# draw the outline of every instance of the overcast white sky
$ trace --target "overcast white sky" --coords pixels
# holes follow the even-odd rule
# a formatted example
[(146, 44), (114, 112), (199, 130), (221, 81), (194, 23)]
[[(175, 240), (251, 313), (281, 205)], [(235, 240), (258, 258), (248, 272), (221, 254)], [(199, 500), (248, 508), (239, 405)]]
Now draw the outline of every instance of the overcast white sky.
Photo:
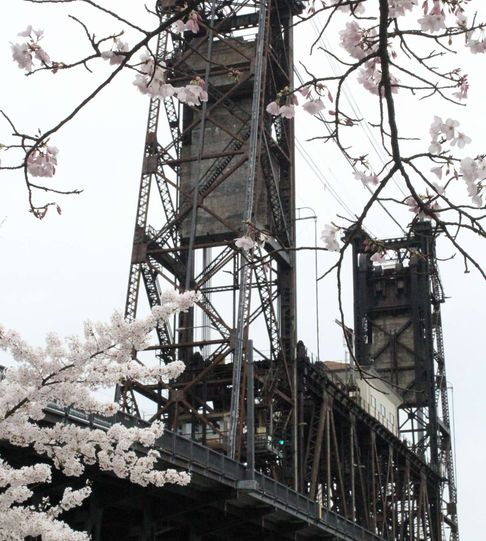
[[(133, 76), (128, 73), (117, 81), (60, 134), (53, 137), (52, 143), (60, 148), (56, 186), (85, 189), (82, 195), (61, 200), (62, 217), (51, 211), (44, 221), (35, 220), (27, 211), (26, 193), (20, 175), (0, 173), (0, 320), (5, 326), (16, 329), (33, 342), (39, 344), (47, 331), (57, 331), (60, 335), (78, 334), (85, 319), (106, 320), (114, 310), (124, 306), (148, 102), (131, 84)], [(483, 281), (475, 272), (465, 275), (457, 256), (453, 261), (443, 262), (441, 269), (447, 300), (443, 312), (448, 377), (454, 388), (460, 523), (462, 541), (476, 541), (484, 534), (482, 492), (486, 482), (484, 459), (486, 444), (484, 393), (486, 370), (484, 359), (485, 302)], [(1, 106), (17, 123), (19, 130), (46, 129), (67, 113), (92, 88), (103, 71), (98, 68), (92, 76), (82, 70), (54, 75), (45, 73), (27, 79), (11, 60), (9, 42), (17, 40), (16, 34), (30, 24), (46, 31), (45, 47), (53, 59), (65, 61), (78, 56), (85, 46), (78, 28), (65, 17), (67, 13), (80, 14), (79, 6), (34, 6), (21, 0), (9, 0), (4, 7), (0, 24)], [(316, 175), (298, 152), (297, 185), (297, 203), (298, 207), (311, 207), (316, 211), (318, 232), (339, 213), (345, 213), (323, 184), (330, 184), (354, 212), (358, 212), (367, 195), (363, 187), (352, 178), (350, 167), (330, 145), (304, 142), (313, 129), (306, 118), (297, 119), (297, 137), (312, 157), (320, 174)], [(427, 137), (427, 128), (434, 114), (461, 119), (463, 130), (474, 139), (471, 156), (486, 151), (482, 134), (486, 111), (484, 96), (485, 56), (474, 57), (463, 51), (456, 60), (472, 75), (468, 109), (453, 113), (436, 104), (418, 104), (410, 99), (404, 102), (400, 114), (410, 135)], [(321, 359), (343, 359), (342, 337), (333, 321), (337, 316), (335, 281), (331, 278), (319, 284), (321, 334), (320, 339)], [(316, 352), (313, 276), (313, 254), (301, 254), (299, 258), (299, 334), (312, 352)], [(400, 234), (384, 213), (376, 212), (368, 226), (379, 238)], [(141, 21), (147, 19), (142, 6), (127, 0), (107, 0), (103, 5), (115, 5), (125, 13)], [(303, 246), (314, 243), (314, 225), (310, 219), (299, 223), (299, 241)], [(312, 30), (296, 34), (296, 57), (303, 58)], [(350, 268), (345, 293), (348, 323), (352, 326)], [(484, 246), (474, 239), (464, 240), (484, 263)], [(92, 28), (99, 34), (106, 27), (99, 16), (88, 18)], [(333, 260), (334, 255), (320, 253), (318, 263), (320, 271)], [(330, 69), (321, 57), (312, 64), (317, 69)], [(0, 142), (4, 142), (9, 128), (0, 122)], [(454, 252), (441, 242), (440, 255), (445, 258)], [(356, 135), (356, 144), (368, 144), (362, 135)], [(370, 102), (364, 97), (359, 106), (364, 110)], [(121, 26), (111, 24), (108, 29), (117, 31)], [(479, 6), (479, 0), (472, 0), (471, 6)]]

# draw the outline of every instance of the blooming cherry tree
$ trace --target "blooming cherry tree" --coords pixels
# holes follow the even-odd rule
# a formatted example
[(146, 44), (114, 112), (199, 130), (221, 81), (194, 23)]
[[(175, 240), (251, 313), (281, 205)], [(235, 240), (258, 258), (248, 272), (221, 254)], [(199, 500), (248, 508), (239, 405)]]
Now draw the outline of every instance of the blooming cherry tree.
[[(119, 477), (140, 485), (162, 486), (167, 483), (187, 484), (191, 478), (184, 472), (157, 469), (159, 453), (152, 447), (164, 429), (159, 421), (146, 428), (128, 427), (116, 422), (106, 430), (83, 427), (71, 424), (59, 423), (49, 427), (39, 423), (44, 417), (46, 407), (53, 403), (60, 407), (78, 408), (86, 412), (115, 417), (119, 404), (100, 402), (93, 393), (103, 388), (110, 388), (130, 377), (148, 383), (173, 380), (185, 369), (183, 363), (176, 361), (162, 366), (150, 367), (137, 362), (134, 352), (142, 350), (148, 345), (150, 332), (178, 311), (189, 309), (197, 297), (193, 292), (183, 294), (167, 293), (162, 296), (162, 305), (154, 308), (148, 317), (128, 324), (117, 312), (109, 324), (86, 323), (83, 338), (72, 337), (62, 341), (57, 335), (48, 335), (44, 348), (33, 348), (15, 332), (0, 327), (0, 349), (11, 357), (13, 365), (6, 369), (0, 382), (0, 439), (18, 447), (29, 447), (41, 457), (49, 458), (49, 463), (41, 463), (20, 468), (13, 467), (0, 457), (0, 539), (22, 540), (27, 536), (68, 541), (88, 540), (88, 535), (70, 529), (60, 518), (63, 512), (79, 505), (90, 495), (91, 490), (89, 485), (77, 490), (67, 488), (59, 502), (44, 501), (39, 507), (31, 503), (35, 485), (50, 483), (53, 467), (60, 470), (67, 476), (78, 477), (85, 471), (86, 466), (96, 464), (101, 470), (112, 472)], [(145, 453), (135, 452), (135, 444), (147, 449)]]
[[(462, 40), (473, 54), (486, 53), (483, 23), (467, 12), (469, 3), (464, 0), (427, 0), (421, 4), (416, 0), (331, 0), (324, 2), (309, 1), (299, 24), (305, 24), (318, 16), (326, 30), (334, 27), (342, 53), (337, 55), (320, 46), (320, 54), (334, 57), (343, 67), (342, 74), (315, 73), (301, 85), (294, 88), (285, 87), (265, 106), (269, 117), (290, 121), (302, 110), (315, 118), (330, 131), (319, 138), (324, 141), (333, 140), (350, 161), (366, 168), (355, 171), (355, 178), (373, 191), (355, 227), (361, 226), (372, 206), (381, 203), (417, 209), (416, 216), (424, 216), (434, 221), (461, 254), (479, 270), (479, 265), (473, 256), (463, 250), (452, 229), (458, 225), (484, 237), (481, 210), (484, 206), (484, 179), (462, 169), (463, 160), (478, 161), (479, 157), (456, 154), (466, 150), (472, 139), (459, 128), (459, 120), (431, 114), (430, 141), (424, 152), (409, 152), (397, 116), (402, 97), (409, 94), (422, 98), (441, 98), (450, 102), (464, 103), (468, 96), (469, 79), (459, 68), (437, 67), (435, 46), (442, 47), (440, 56), (446, 56), (454, 45)], [(134, 84), (142, 94), (161, 99), (174, 98), (190, 107), (200, 107), (209, 99), (204, 81), (173, 70), (166, 61), (155, 56), (154, 41), (160, 34), (171, 33), (181, 41), (188, 40), (207, 30), (206, 3), (194, 1), (178, 5), (162, 21), (157, 17), (157, 27), (152, 30), (143, 29), (92, 0), (86, 3), (94, 10), (111, 16), (116, 23), (126, 26), (117, 32), (96, 39), (83, 22), (73, 18), (86, 34), (92, 54), (71, 62), (53, 62), (43, 48), (44, 32), (29, 25), (12, 44), (12, 55), (19, 68), (31, 75), (39, 71), (59, 72), (81, 66), (89, 67), (99, 60), (112, 66), (112, 70), (103, 82), (61, 121), (51, 128), (37, 134), (26, 134), (17, 129), (13, 121), (3, 113), (5, 121), (12, 126), (14, 142), (2, 145), (4, 158), (0, 168), (23, 170), (31, 211), (41, 219), (51, 205), (60, 208), (57, 202), (37, 203), (37, 190), (61, 195), (79, 193), (79, 190), (58, 190), (49, 185), (47, 180), (55, 175), (60, 154), (53, 144), (58, 132), (123, 71), (130, 70), (134, 73)], [(389, 160), (382, 170), (368, 163), (367, 157), (353, 154), (352, 136), (347, 134), (362, 121), (367, 122), (378, 130)], [(380, 113), (378, 118), (357, 119), (346, 107), (342, 93), (345, 84), (352, 84), (355, 90), (361, 87), (376, 99)], [(385, 195), (391, 180), (400, 183), (407, 194), (399, 201)], [(450, 187), (463, 179), (465, 200), (450, 196)], [(438, 188), (429, 177), (439, 171), (443, 182)], [(239, 77), (232, 68), (228, 68), (228, 77)], [(38, 185), (32, 177), (47, 179)], [(52, 3), (41, 0), (29, 0), (36, 4)], [(126, 28), (131, 31), (130, 38), (124, 36)], [(6, 157), (10, 155), (17, 157), (10, 163)], [(433, 160), (428, 168), (426, 160)], [(132, 38), (138, 32), (139, 40)]]

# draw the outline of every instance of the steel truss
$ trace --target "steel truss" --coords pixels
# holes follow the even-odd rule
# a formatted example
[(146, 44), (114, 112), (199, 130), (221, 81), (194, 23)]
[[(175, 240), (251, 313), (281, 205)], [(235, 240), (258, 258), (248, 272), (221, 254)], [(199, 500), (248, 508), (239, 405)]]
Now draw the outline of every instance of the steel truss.
[[(210, 100), (193, 108), (170, 99), (151, 99), (125, 313), (133, 321), (139, 309), (158, 305), (164, 289), (195, 290), (201, 295), (195, 307), (155, 330), (155, 363), (182, 359), (187, 368), (179, 380), (148, 385), (128, 380), (117, 389), (117, 398), (125, 412), (150, 421), (163, 418), (167, 428), (239, 461), (247, 461), (246, 423), (248, 338), (254, 343), (255, 466), (258, 471), (322, 503), (323, 507), (368, 530), (370, 535), (393, 541), (457, 541), (452, 456), (446, 428), (438, 429), (440, 417), (449, 426), (439, 309), (440, 286), (433, 262), (433, 244), (413, 233), (410, 247), (401, 239), (386, 242), (401, 254), (412, 248), (426, 257), (425, 273), (414, 275), (422, 296), (413, 306), (412, 320), (392, 339), (398, 344), (401, 333), (429, 333), (430, 342), (409, 347), (416, 366), (407, 372), (427, 384), (426, 388), (411, 383), (406, 392), (407, 427), (413, 443), (409, 448), (367, 413), (317, 365), (310, 364), (303, 345), (296, 342), (295, 261), (295, 206), (292, 121), (267, 115), (264, 107), (292, 82), (292, 16), (302, 8), (300, 1), (280, 0), (227, 2), (214, 0), (200, 3), (201, 29), (197, 35), (186, 33), (183, 40), (167, 33), (159, 38), (155, 57), (169, 68), (170, 82), (180, 87), (199, 77), (204, 81)], [(357, 335), (367, 334), (363, 322), (369, 315), (362, 283), (356, 290)], [(249, 251), (238, 250), (234, 238), (249, 234), (257, 244)], [(158, 2), (161, 19), (172, 15), (177, 3), (169, 0)], [(355, 355), (362, 360), (366, 348), (358, 338)], [(444, 489), (449, 491), (449, 514), (443, 513)], [(436, 300), (430, 304), (429, 285), (434, 282)], [(359, 234), (353, 240), (356, 253), (361, 253)], [(154, 362), (146, 353), (138, 357), (139, 362)], [(439, 368), (432, 372), (431, 358)], [(453, 533), (447, 538), (445, 523)], [(430, 319), (431, 304), (436, 316)], [(448, 483), (442, 482), (446, 470)]]
[[(263, 3), (248, 0), (237, 2), (200, 2), (201, 30), (197, 36), (186, 32), (184, 41), (166, 34), (158, 40), (156, 58), (170, 68), (170, 82), (180, 87), (197, 77), (204, 79), (210, 101), (198, 107), (176, 105), (172, 99), (151, 99), (125, 316), (132, 321), (143, 298), (151, 307), (160, 303), (160, 289), (196, 289), (201, 295), (196, 308), (179, 316), (171, 325), (157, 329), (157, 356), (165, 363), (177, 358), (186, 362), (186, 373), (175, 383), (146, 386), (131, 380), (117, 390), (117, 398), (126, 412), (138, 415), (148, 408), (150, 419), (163, 418), (171, 429), (183, 431), (188, 427), (188, 434), (237, 458), (244, 458), (244, 433), (246, 341), (255, 328), (262, 329), (255, 343), (265, 369), (257, 373), (258, 413), (261, 426), (271, 427), (257, 465), (295, 484), (297, 465), (293, 448), (276, 450), (275, 441), (291, 441), (296, 448), (295, 371), (292, 362), (295, 341), (294, 256), (289, 250), (294, 244), (293, 128), (291, 121), (273, 121), (263, 108), (284, 88), (291, 86), (292, 60), (292, 33), (288, 24), (293, 14), (301, 9), (300, 2), (274, 1)], [(234, 245), (234, 239), (248, 232), (256, 239), (272, 238), (250, 252), (243, 252)], [(172, 15), (176, 2), (159, 2), (161, 19)], [(223, 195), (236, 188), (235, 203), (229, 209)], [(197, 332), (202, 324), (209, 332)]]
[[(431, 513), (431, 538), (458, 541), (457, 503), (452, 446), (440, 308), (444, 298), (436, 261), (435, 242), (437, 233), (428, 221), (417, 221), (405, 238), (372, 241), (363, 231), (352, 231), (355, 301), (355, 358), (364, 371), (371, 367), (400, 394), (403, 400), (400, 413), (399, 433), (414, 452), (423, 459), (440, 478), (440, 482), (429, 487), (428, 495)], [(394, 262), (382, 265), (374, 265), (370, 258), (376, 251), (387, 251), (394, 254)]]

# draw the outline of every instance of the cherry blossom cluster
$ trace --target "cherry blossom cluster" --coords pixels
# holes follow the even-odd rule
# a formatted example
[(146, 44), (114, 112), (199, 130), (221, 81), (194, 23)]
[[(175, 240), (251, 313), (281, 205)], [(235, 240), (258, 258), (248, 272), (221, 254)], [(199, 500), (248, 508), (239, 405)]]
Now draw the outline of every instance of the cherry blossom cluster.
[[(411, 196), (407, 197), (404, 202), (408, 207), (409, 211), (415, 214), (420, 218), (426, 219), (429, 218), (430, 213), (437, 211), (440, 207), (437, 198), (436, 194), (428, 194), (420, 196), (420, 204), (415, 197)], [(425, 208), (427, 211), (426, 213)]]
[(143, 54), (141, 61), (141, 65), (135, 79), (134, 84), (143, 94), (147, 94), (153, 97), (164, 98), (175, 96), (182, 102), (190, 106), (195, 106), (208, 101), (208, 96), (204, 82), (199, 76), (183, 87), (175, 87), (171, 84), (167, 82), (167, 70), (165, 66), (155, 62), (154, 57), (148, 54)]
[(34, 64), (35, 60), (39, 61), (41, 66), (48, 66), (52, 63), (49, 56), (39, 43), (43, 36), (43, 30), (34, 30), (30, 24), (26, 30), (19, 33), (18, 36), (28, 38), (28, 40), (22, 43), (11, 44), (11, 47), (13, 59), (18, 64), (19, 68), (31, 72), (34, 68)]
[(418, 19), (422, 31), (426, 32), (428, 31), (433, 33), (442, 30), (446, 28), (445, 19), (445, 13), (442, 7), (441, 0), (432, 0), (432, 8), (428, 11), (428, 2), (424, 2), (424, 17)]
[(339, 238), (338, 239), (339, 228), (332, 224), (326, 224), (323, 229), (321, 233), (320, 238), (324, 245), (326, 249), (330, 251), (334, 251), (338, 252), (341, 248)]
[[(358, 80), (366, 90), (373, 94), (378, 95), (382, 78), (381, 63), (380, 59), (375, 57), (365, 63), (358, 73)], [(390, 74), (390, 81), (393, 93), (398, 93), (398, 79), (392, 74)]]
[(249, 251), (254, 248), (255, 244), (255, 242), (251, 237), (247, 235), (244, 235), (240, 237), (235, 239), (234, 239), (236, 247), (244, 251)]
[(377, 175), (375, 174), (370, 174), (368, 175), (364, 172), (356, 171), (352, 174), (355, 178), (355, 179), (359, 180), (365, 185), (378, 185), (379, 183), (379, 179)]
[(113, 44), (111, 49), (107, 51), (103, 51), (101, 54), (102, 59), (109, 60), (110, 65), (118, 65), (122, 63), (125, 57), (124, 54), (119, 54), (128, 52), (129, 48), (128, 43), (122, 41), (116, 36), (113, 40)]
[(373, 239), (365, 239), (363, 242), (365, 252), (372, 253), (370, 260), (374, 263), (378, 264), (382, 263), (386, 260), (388, 253), (383, 244)]
[[(0, 326), (0, 349), (8, 353), (16, 365), (7, 368), (0, 382), (0, 438), (15, 446), (30, 447), (40, 455), (46, 455), (58, 470), (69, 476), (81, 476), (87, 465), (96, 464), (99, 468), (143, 486), (149, 485), (162, 486), (167, 483), (187, 484), (191, 478), (184, 472), (157, 469), (159, 454), (153, 447), (163, 431), (163, 424), (157, 421), (147, 428), (129, 427), (116, 423), (104, 430), (61, 423), (48, 427), (38, 424), (44, 417), (44, 410), (51, 402), (63, 407), (77, 408), (87, 414), (116, 415), (118, 405), (100, 402), (93, 395), (93, 391), (113, 386), (127, 378), (135, 378), (147, 384), (177, 378), (184, 369), (183, 363), (176, 361), (163, 366), (147, 367), (133, 360), (134, 353), (147, 347), (150, 334), (154, 328), (179, 311), (186, 310), (199, 298), (193, 291), (182, 294), (168, 292), (162, 294), (161, 305), (153, 309), (147, 318), (130, 323), (116, 312), (108, 324), (86, 322), (83, 338), (73, 337), (62, 340), (54, 334), (47, 335), (45, 347), (33, 348), (14, 331), (7, 330)], [(90, 494), (89, 486), (76, 490), (67, 489), (60, 502), (55, 505), (45, 504), (42, 508), (30, 505), (33, 485), (50, 482), (52, 468), (45, 464), (15, 469), (0, 459), (0, 538), (23, 539), (27, 536), (76, 541), (88, 539), (86, 535), (69, 529), (58, 517), (64, 511), (81, 504)], [(143, 453), (134, 449), (134, 444), (147, 450)]]
[(440, 116), (434, 116), (434, 119), (430, 127), (431, 143), (429, 147), (429, 152), (432, 154), (440, 154), (443, 150), (442, 145), (447, 142), (449, 142), (451, 146), (456, 146), (460, 149), (464, 148), (465, 145), (471, 143), (471, 138), (455, 129), (459, 127), (459, 122), (450, 118), (445, 121), (444, 122)]
[(235, 245), (237, 248), (247, 252), (251, 250), (256, 247), (263, 247), (265, 243), (269, 237), (262, 230), (257, 229), (252, 223), (249, 228), (249, 232), (246, 234), (234, 239)]
[(481, 156), (475, 159), (467, 158), (461, 160), (460, 168), (463, 179), (466, 183), (468, 194), (475, 205), (481, 208), (484, 204), (485, 185), (484, 182), (486, 179), (486, 160), (484, 156)]
[(26, 165), (28, 173), (36, 177), (53, 177), (56, 171), (58, 148), (54, 146), (47, 145), (42, 147), (34, 149), (28, 156)]
[[(375, 54), (377, 49), (376, 32), (375, 28), (367, 29), (362, 28), (356, 21), (347, 22), (344, 29), (340, 31), (340, 44), (352, 58), (359, 60), (367, 57), (371, 54)], [(363, 67), (358, 71), (358, 80), (363, 87), (373, 94), (378, 94), (382, 76), (380, 59), (375, 56), (364, 63)], [(407, 8), (408, 4), (397, 3), (394, 9), (399, 13)], [(391, 77), (392, 91), (396, 93), (398, 81), (392, 74)]]
[(188, 17), (186, 23), (181, 19), (175, 22), (173, 26), (173, 30), (178, 33), (190, 32), (194, 34), (198, 33), (200, 29), (199, 25), (201, 18), (197, 11), (193, 10)]
[[(266, 108), (267, 112), (274, 116), (281, 116), (288, 119), (295, 118), (296, 106), (299, 105), (299, 99), (296, 93), (290, 91), (288, 87), (285, 87), (282, 91), (278, 93), (276, 100), (269, 103)], [(302, 105), (303, 110), (312, 115), (316, 115), (326, 108), (321, 98), (322, 97), (313, 98), (309, 87), (304, 87), (299, 90), (299, 94), (306, 100)], [(320, 92), (326, 89), (326, 87), (320, 85), (316, 88)], [(332, 101), (332, 96), (328, 90), (327, 96), (329, 100)]]
[(389, 16), (392, 18), (397, 18), (406, 15), (407, 11), (412, 11), (417, 5), (417, 0), (388, 0), (389, 12)]
[(347, 51), (350, 56), (359, 60), (365, 57), (376, 50), (376, 44), (370, 41), (368, 37), (370, 34), (375, 35), (376, 33), (373, 28), (371, 31), (363, 29), (356, 21), (346, 22), (345, 29), (341, 30), (339, 34), (340, 36), (340, 45)]

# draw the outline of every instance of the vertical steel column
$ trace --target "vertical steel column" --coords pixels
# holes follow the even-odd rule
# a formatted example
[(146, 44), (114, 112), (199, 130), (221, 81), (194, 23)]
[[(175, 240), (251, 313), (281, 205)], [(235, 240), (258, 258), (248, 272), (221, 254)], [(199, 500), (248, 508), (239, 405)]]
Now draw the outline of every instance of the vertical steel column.
[(247, 400), (246, 404), (247, 408), (247, 459), (247, 467), (250, 481), (255, 479), (255, 434), (254, 411), (254, 384), (253, 341), (248, 339), (247, 346), (248, 349), (247, 354)]
[[(253, 92), (251, 129), (249, 145), (249, 167), (245, 198), (244, 223), (252, 223), (253, 212), (255, 179), (257, 172), (258, 145), (261, 135), (260, 124), (262, 89), (263, 67), (266, 60), (264, 56), (264, 47), (267, 36), (267, 4), (265, 1), (260, 4), (255, 73)], [(242, 256), (240, 258), (240, 287), (237, 316), (236, 341), (233, 362), (232, 389), (230, 411), (230, 422), (228, 442), (229, 456), (235, 459), (239, 409), (240, 385), (244, 346), (244, 331), (247, 323), (248, 309), (249, 286), (251, 273), (250, 255), (248, 259)]]

